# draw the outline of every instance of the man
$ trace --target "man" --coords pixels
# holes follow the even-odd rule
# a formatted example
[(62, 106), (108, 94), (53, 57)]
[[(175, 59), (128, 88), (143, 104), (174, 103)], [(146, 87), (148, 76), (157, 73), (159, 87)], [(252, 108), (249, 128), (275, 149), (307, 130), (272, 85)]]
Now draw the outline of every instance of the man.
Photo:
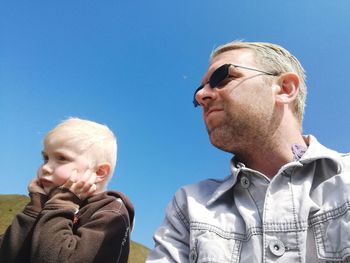
[(147, 262), (265, 262), (350, 262), (350, 155), (340, 154), (321, 145), (314, 136), (302, 136), (302, 123), (306, 93), (305, 76), (303, 68), (295, 57), (282, 47), (268, 43), (232, 42), (219, 47), (213, 52), (208, 70), (203, 79), (202, 84), (195, 92), (194, 105), (203, 107), (203, 116), (211, 143), (220, 149), (234, 154), (231, 164), (232, 175), (222, 180), (211, 179), (181, 188), (167, 208), (165, 221), (154, 235), (155, 247), (150, 254)]

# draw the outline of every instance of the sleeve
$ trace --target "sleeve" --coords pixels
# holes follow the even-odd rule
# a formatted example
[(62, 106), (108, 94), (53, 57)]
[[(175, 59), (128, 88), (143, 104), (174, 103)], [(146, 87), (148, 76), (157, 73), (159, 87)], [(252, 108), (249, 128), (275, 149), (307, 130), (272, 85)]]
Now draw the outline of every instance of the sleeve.
[(119, 202), (120, 207), (116, 209), (98, 211), (92, 214), (85, 223), (74, 225), (74, 216), (81, 201), (69, 190), (61, 189), (56, 189), (53, 193), (52, 197), (45, 206), (36, 225), (33, 235), (32, 256), (32, 262), (66, 263), (81, 262), (87, 263), (92, 262), (127, 262), (127, 258), (129, 253), (130, 231), (130, 224), (122, 202)]
[[(175, 197), (173, 200), (168, 206), (166, 211), (166, 215), (163, 223), (157, 230), (154, 235), (155, 246), (148, 256), (146, 262), (149, 263), (179, 262), (183, 263), (185, 262), (189, 262), (189, 222), (188, 217), (184, 211), (188, 211), (183, 208), (187, 206), (179, 201), (184, 199)], [(181, 193), (177, 192), (178, 196)]]
[(30, 251), (32, 234), (33, 228), (36, 222), (37, 218), (45, 203), (47, 199), (47, 196), (39, 193), (30, 193), (31, 201), (25, 206), (24, 210), (16, 215), (11, 224), (7, 229), (5, 233), (0, 238), (0, 262), (23, 262), (20, 260), (27, 260), (30, 256)]

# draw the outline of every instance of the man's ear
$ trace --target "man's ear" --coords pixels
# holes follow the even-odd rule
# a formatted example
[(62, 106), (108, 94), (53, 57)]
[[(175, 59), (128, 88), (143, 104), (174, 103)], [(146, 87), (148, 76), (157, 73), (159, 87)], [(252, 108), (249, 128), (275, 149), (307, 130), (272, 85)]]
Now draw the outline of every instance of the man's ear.
[(298, 93), (299, 89), (299, 78), (296, 73), (289, 72), (288, 73), (284, 73), (280, 75), (276, 86), (275, 93), (276, 103), (281, 104), (289, 104), (294, 101)]
[(110, 164), (106, 162), (107, 163), (101, 163), (97, 165), (96, 176), (97, 174), (96, 181), (96, 182), (100, 182), (106, 180), (108, 178), (111, 171), (111, 166)]

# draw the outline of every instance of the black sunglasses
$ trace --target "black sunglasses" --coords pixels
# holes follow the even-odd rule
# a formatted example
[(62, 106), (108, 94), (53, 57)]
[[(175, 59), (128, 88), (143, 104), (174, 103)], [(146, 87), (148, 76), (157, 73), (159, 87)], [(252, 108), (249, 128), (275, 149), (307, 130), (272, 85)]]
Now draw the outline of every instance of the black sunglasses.
[(208, 82), (205, 83), (198, 87), (194, 93), (194, 97), (193, 100), (194, 107), (196, 107), (200, 105), (198, 101), (197, 101), (195, 97), (198, 91), (202, 89), (207, 83), (212, 88), (213, 88), (217, 87), (220, 83), (230, 76), (229, 71), (230, 66), (237, 68), (241, 68), (258, 72), (262, 73), (267, 75), (276, 76), (279, 74), (277, 73), (273, 73), (260, 70), (242, 66), (231, 64), (224, 64), (215, 70), (210, 77)]

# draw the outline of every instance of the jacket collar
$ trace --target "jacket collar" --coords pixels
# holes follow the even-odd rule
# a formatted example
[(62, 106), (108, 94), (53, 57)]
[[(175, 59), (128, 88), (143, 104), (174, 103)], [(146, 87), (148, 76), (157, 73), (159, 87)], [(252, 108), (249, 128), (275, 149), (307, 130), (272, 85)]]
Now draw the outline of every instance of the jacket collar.
[(207, 205), (211, 205), (212, 204), (224, 194), (228, 191), (236, 184), (238, 175), (240, 170), (240, 168), (237, 168), (233, 157), (230, 164), (231, 171), (231, 175), (225, 178), (219, 187), (216, 189), (207, 203)]
[(300, 158), (299, 162), (302, 164), (306, 164), (320, 159), (328, 159), (332, 161), (337, 167), (339, 172), (343, 171), (343, 167), (342, 163), (340, 159), (340, 155), (339, 153), (324, 146), (320, 143), (318, 141), (313, 135), (308, 135), (303, 137), (308, 144), (308, 148), (304, 155)]
[[(343, 166), (341, 161), (339, 153), (333, 150), (327, 148), (318, 142), (318, 140), (312, 135), (305, 135), (304, 138), (308, 145), (308, 149), (301, 158), (297, 161), (292, 162), (285, 165), (281, 167), (280, 171), (291, 167), (292, 166), (302, 166), (305, 164), (307, 164), (319, 159), (328, 159), (333, 162), (336, 167), (339, 173), (343, 170)], [(208, 206), (212, 204), (228, 191), (236, 184), (239, 173), (243, 170), (248, 170), (253, 171), (252, 169), (246, 168), (244, 164), (239, 162), (233, 157), (230, 163), (231, 175), (227, 177), (223, 180), (221, 184), (213, 193), (211, 197), (207, 203)]]

